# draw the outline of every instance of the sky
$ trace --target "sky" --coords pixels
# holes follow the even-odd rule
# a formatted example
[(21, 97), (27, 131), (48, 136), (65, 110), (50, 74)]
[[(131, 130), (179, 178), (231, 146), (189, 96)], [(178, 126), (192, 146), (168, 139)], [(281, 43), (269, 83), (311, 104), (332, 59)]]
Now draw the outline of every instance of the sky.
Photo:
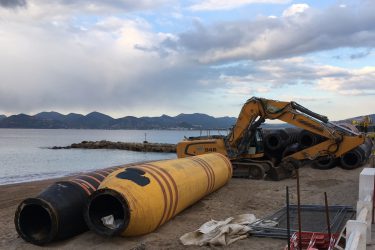
[(182, 113), (205, 113), (216, 117), (225, 116), (237, 116), (246, 100), (254, 96), (284, 101), (294, 101), (333, 120), (338, 120), (359, 115), (375, 113), (375, 0), (326, 0), (322, 1), (262, 0), (105, 0), (0, 0), (0, 114), (8, 115), (21, 113), (34, 114), (43, 111), (55, 111), (65, 114), (72, 112), (86, 114), (93, 111), (105, 113), (114, 117), (176, 115)]

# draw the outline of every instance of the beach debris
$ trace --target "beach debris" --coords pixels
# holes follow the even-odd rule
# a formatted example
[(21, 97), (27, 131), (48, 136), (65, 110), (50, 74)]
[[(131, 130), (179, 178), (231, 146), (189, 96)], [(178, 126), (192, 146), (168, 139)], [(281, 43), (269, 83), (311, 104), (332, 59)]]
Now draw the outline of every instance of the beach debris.
[(180, 237), (180, 240), (183, 245), (190, 245), (201, 246), (205, 245), (222, 246), (226, 246), (238, 240), (243, 239), (248, 237), (248, 233), (251, 229), (248, 225), (256, 221), (255, 215), (251, 214), (243, 214), (232, 217), (226, 219), (221, 221), (211, 220), (203, 224), (200, 228), (195, 231), (187, 233)]
[[(129, 168), (123, 168), (114, 172), (102, 182), (97, 191), (92, 194), (87, 204), (84, 216), (86, 222), (90, 229), (101, 235), (110, 236), (120, 235), (123, 236), (136, 236), (150, 233), (168, 221), (180, 212), (204, 197), (225, 185), (230, 179), (232, 175), (232, 169), (230, 161), (224, 156), (218, 153), (213, 153), (193, 157), (153, 162), (133, 166)], [(110, 228), (103, 223), (102, 218), (112, 214), (114, 222), (119, 222), (119, 225), (114, 228)]]
[(101, 218), (101, 220), (104, 226), (105, 226), (111, 229), (115, 229), (118, 228), (121, 223), (121, 220), (116, 220), (114, 219), (114, 215), (110, 214), (112, 215), (105, 216)]

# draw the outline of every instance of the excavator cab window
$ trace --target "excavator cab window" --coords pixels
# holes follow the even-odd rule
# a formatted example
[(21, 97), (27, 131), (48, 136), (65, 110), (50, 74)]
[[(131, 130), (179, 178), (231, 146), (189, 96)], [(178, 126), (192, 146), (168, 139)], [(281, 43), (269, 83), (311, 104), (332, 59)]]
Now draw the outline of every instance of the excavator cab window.
[(260, 129), (257, 129), (256, 132), (256, 137), (255, 135), (256, 141), (256, 150), (257, 148), (256, 152), (258, 153), (262, 153), (264, 152), (263, 139), (262, 133)]
[(263, 153), (264, 151), (263, 143), (263, 139), (262, 134), (260, 129), (256, 129), (255, 131), (255, 135), (253, 136), (252, 136), (249, 147), (248, 148), (248, 153), (251, 154), (256, 154)]

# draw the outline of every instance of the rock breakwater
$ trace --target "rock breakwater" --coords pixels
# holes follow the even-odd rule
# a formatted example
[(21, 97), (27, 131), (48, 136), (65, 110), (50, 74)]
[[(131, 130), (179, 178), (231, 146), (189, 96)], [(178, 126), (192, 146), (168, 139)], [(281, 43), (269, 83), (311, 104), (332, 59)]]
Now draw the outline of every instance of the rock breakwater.
[(114, 149), (134, 151), (143, 152), (153, 152), (172, 153), (176, 153), (176, 144), (160, 143), (153, 143), (145, 142), (141, 143), (127, 142), (113, 142), (105, 140), (99, 141), (83, 141), (79, 143), (74, 143), (69, 146), (55, 146), (50, 149), (73, 149), (77, 148), (90, 149)]

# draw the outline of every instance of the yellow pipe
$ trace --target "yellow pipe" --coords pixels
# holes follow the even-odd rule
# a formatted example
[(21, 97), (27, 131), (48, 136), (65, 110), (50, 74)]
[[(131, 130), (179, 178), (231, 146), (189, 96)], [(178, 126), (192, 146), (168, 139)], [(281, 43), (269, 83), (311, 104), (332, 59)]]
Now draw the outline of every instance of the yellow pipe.
[[(192, 204), (226, 184), (232, 175), (232, 167), (230, 161), (220, 153), (213, 153), (192, 157), (148, 163), (120, 169), (109, 175), (101, 184), (98, 190), (91, 197), (85, 213), (85, 218), (89, 227), (97, 233), (110, 236), (114, 235), (135, 236), (150, 233)], [(110, 220), (105, 224), (104, 219)]]

